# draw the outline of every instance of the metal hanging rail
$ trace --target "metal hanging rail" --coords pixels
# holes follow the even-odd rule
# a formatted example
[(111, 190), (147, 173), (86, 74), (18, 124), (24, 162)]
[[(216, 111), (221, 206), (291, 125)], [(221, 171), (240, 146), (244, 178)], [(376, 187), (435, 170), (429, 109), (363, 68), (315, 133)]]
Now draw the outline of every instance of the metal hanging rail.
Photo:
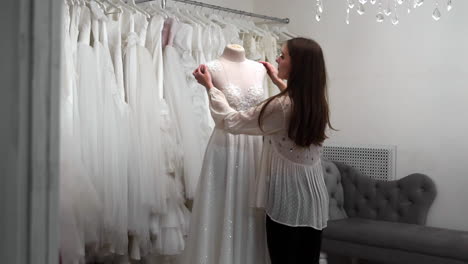
[[(189, 0), (172, 0), (172, 1), (199, 6), (212, 9), (218, 10), (220, 11), (233, 13), (245, 16), (247, 16), (273, 21), (280, 23), (287, 24), (290, 22), (289, 18), (281, 18), (263, 15), (248, 12), (224, 7), (210, 4), (208, 4), (201, 2)], [(137, 0), (136, 3), (141, 3), (155, 1), (153, 0)], [(163, 7), (166, 5), (166, 0), (160, 0), (163, 2), (161, 3)]]

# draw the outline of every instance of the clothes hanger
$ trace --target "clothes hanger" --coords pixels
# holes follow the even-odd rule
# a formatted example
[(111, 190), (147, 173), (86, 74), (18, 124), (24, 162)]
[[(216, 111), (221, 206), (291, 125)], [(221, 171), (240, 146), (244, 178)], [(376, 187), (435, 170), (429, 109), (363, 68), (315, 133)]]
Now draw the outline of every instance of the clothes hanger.
[[(180, 11), (186, 15), (184, 16), (195, 23), (195, 24), (205, 26), (209, 25), (212, 23), (209, 21), (205, 21), (207, 20), (200, 17), (187, 7), (189, 5), (185, 4), (183, 9), (182, 7)], [(196, 7), (195, 8), (196, 10)]]
[(298, 37), (297, 36), (297, 35), (290, 32), (288, 30), (286, 26), (283, 26), (280, 28), (281, 32), (282, 32), (292, 38)]
[(153, 14), (156, 13), (159, 15), (160, 15), (166, 19), (172, 16), (165, 8), (162, 8), (162, 3), (161, 1), (161, 6), (156, 5), (155, 1), (151, 1), (148, 6), (151, 13), (152, 12)]
[(191, 12), (193, 16), (203, 22), (207, 25), (211, 25), (214, 24), (213, 22), (200, 12), (203, 8), (204, 7), (200, 6), (200, 10), (197, 10), (196, 8)]
[(240, 18), (226, 18), (226, 20), (230, 22), (242, 31), (241, 33), (251, 33), (251, 29), (247, 27), (240, 22)]
[(209, 19), (214, 22), (224, 27), (228, 25), (228, 24), (219, 17), (218, 13), (222, 10), (218, 9), (217, 8), (218, 14), (215, 14), (214, 12), (208, 16)]
[[(113, 14), (121, 14), (123, 12), (122, 7), (115, 4), (109, 0), (100, 0), (104, 3), (102, 4), (106, 3), (108, 6), (104, 8), (104, 11), (106, 15)], [(111, 9), (115, 9), (117, 11), (110, 11)]]
[(123, 8), (133, 14), (138, 13), (136, 12), (140, 12), (138, 10), (131, 6), (123, 0), (112, 0), (115, 4)]
[(268, 33), (269, 32), (265, 31), (261, 28), (256, 25), (255, 24), (252, 20), (242, 20), (243, 23), (247, 25), (246, 26), (251, 28), (259, 37), (263, 37), (267, 35)]
[[(127, 5), (129, 5), (129, 6), (147, 17), (148, 19), (151, 18), (151, 15), (144, 10), (138, 6), (136, 5), (135, 0), (131, 0), (129, 1), (127, 0)], [(129, 2), (131, 3), (128, 3)]]
[(177, 4), (175, 3), (174, 2), (174, 6), (169, 8), (173, 13), (178, 20), (181, 21), (191, 24), (200, 24), (200, 22), (195, 20), (193, 17), (187, 14), (184, 14), (182, 11), (186, 9), (181, 10)]
[[(105, 7), (102, 2), (101, 2), (94, 0), (88, 0), (87, 2), (87, 6), (89, 7), (92, 14), (99, 20), (104, 20), (104, 21), (108, 20), (107, 16), (105, 14)], [(97, 5), (97, 9), (96, 7)]]
[(264, 30), (269, 33), (267, 34), (273, 37), (278, 41), (279, 40), (279, 36), (274, 32), (273, 31), (271, 28), (269, 28), (267, 24), (262, 24), (258, 27), (265, 29)]
[(86, 0), (84, 1), (88, 4), (86, 5), (90, 5), (92, 1), (93, 2), (96, 3), (103, 12), (105, 12), (106, 7), (104, 5), (101, 1), (95, 0)]

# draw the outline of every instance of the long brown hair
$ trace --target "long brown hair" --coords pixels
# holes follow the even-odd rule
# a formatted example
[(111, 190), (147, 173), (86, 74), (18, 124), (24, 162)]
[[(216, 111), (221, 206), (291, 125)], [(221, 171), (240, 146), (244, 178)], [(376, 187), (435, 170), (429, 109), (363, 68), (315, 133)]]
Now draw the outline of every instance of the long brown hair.
[(323, 142), (327, 137), (325, 132), (328, 125), (333, 130), (329, 118), (329, 108), (327, 90), (327, 76), (325, 63), (323, 53), (319, 44), (313, 40), (305, 38), (295, 38), (287, 41), (286, 44), (291, 58), (290, 71), (287, 86), (287, 88), (277, 95), (272, 97), (266, 101), (261, 110), (259, 117), (259, 126), (262, 127), (264, 113), (266, 108), (271, 101), (276, 98), (287, 94), (290, 98), (292, 102), (292, 108), (290, 121), (288, 131), (288, 137), (294, 141), (296, 145), (306, 147), (310, 146), (311, 144), (321, 146)]

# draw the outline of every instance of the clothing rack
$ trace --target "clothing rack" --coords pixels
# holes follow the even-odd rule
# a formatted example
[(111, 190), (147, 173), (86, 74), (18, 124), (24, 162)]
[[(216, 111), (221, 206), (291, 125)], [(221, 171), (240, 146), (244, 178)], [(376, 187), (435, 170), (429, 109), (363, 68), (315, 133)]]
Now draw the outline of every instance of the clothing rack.
[[(240, 10), (228, 8), (196, 1), (188, 0), (171, 0), (173, 1), (192, 5), (199, 6), (212, 9), (221, 11), (226, 12), (238, 14), (244, 16), (248, 16), (276, 22), (284, 24), (288, 24), (290, 20), (288, 19), (290, 18), (281, 18), (252, 13)], [(135, 2), (137, 3), (141, 3), (155, 1), (153, 0), (139, 0)], [(166, 4), (166, 0), (162, 0), (161, 4), (164, 8)]]

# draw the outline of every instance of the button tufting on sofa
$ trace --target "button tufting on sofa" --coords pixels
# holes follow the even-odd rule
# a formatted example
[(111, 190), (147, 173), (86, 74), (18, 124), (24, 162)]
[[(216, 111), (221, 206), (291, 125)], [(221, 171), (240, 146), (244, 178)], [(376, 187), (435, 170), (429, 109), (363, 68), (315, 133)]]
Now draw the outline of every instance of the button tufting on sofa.
[(322, 250), (328, 254), (328, 264), (335, 264), (336, 256), (340, 255), (345, 257), (365, 259), (381, 263), (403, 264), (407, 263), (442, 264), (457, 264), (468, 263), (468, 232), (444, 229), (424, 226), (428, 211), (436, 195), (435, 183), (427, 176), (422, 174), (413, 174), (392, 182), (375, 181), (362, 174), (358, 170), (338, 162), (331, 162), (323, 160), (324, 167), (331, 171), (324, 177), (331, 178), (325, 180), (330, 196), (334, 198), (330, 206), (330, 219), (327, 227), (323, 233)]

